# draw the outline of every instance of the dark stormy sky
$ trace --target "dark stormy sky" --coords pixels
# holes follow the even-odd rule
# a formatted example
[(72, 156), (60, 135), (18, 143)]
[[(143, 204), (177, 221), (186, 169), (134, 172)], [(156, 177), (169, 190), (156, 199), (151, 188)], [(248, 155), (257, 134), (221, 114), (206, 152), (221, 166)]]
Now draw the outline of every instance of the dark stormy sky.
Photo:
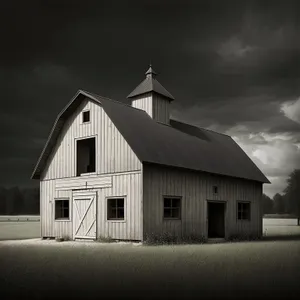
[(7, 186), (17, 185), (26, 186), (34, 184), (29, 178), (57, 114), (80, 88), (121, 101), (142, 81), (150, 60), (154, 68), (159, 74), (158, 80), (175, 96), (172, 112), (174, 118), (232, 135), (238, 143), (273, 183), (264, 187), (264, 191), (270, 196), (282, 191), (286, 184), (286, 177), (293, 169), (300, 166), (300, 7), (297, 1), (196, 1), (96, 1), (1, 1), (0, 8), (0, 81), (1, 99), (0, 122), (0, 185)]

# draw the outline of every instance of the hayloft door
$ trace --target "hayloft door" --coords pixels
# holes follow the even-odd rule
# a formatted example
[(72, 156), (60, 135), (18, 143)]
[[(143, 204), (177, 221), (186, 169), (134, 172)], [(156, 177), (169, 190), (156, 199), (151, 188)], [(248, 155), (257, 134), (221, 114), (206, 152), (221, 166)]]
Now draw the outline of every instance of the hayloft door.
[(73, 221), (74, 219), (73, 228), (73, 233), (74, 239), (96, 239), (96, 219), (97, 211), (96, 207), (97, 199), (97, 192), (82, 192), (80, 193), (73, 194)]

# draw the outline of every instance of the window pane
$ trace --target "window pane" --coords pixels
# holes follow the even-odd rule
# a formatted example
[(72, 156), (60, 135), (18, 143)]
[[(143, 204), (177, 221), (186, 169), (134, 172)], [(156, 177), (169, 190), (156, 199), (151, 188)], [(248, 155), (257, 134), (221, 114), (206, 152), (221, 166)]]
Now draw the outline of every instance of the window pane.
[(173, 208), (172, 211), (172, 217), (175, 218), (180, 218), (180, 209), (178, 208)]
[(179, 208), (180, 206), (180, 199), (179, 198), (175, 198), (173, 199), (172, 200), (172, 207)]
[(55, 219), (68, 219), (69, 217), (69, 200), (55, 200)]
[(116, 219), (117, 217), (117, 209), (113, 207), (109, 207), (111, 208), (108, 208), (108, 214), (109, 212), (108, 218), (111, 219)]
[(171, 209), (169, 208), (165, 208), (164, 211), (164, 218), (171, 218), (172, 214), (171, 216)]
[(69, 218), (69, 209), (64, 209), (63, 214), (64, 219), (65, 218)]
[(89, 111), (85, 111), (84, 113), (83, 111), (83, 122), (89, 122), (90, 120), (90, 112)]
[(113, 219), (124, 220), (124, 198), (114, 198), (110, 199), (107, 199), (107, 219)]
[(241, 211), (242, 209), (242, 203), (238, 203), (238, 211)]
[(109, 199), (109, 204), (111, 208), (115, 208), (116, 210), (117, 206), (117, 199)]
[(164, 198), (164, 207), (166, 208), (171, 207), (171, 202), (172, 202), (171, 198)]
[(165, 199), (164, 197), (164, 218), (180, 218), (180, 207), (181, 199), (179, 198), (166, 197)]
[(117, 207), (119, 208), (123, 208), (124, 210), (124, 198), (120, 198), (116, 199), (117, 201)]
[(241, 220), (242, 218), (242, 212), (240, 210), (238, 213), (238, 219)]
[(244, 217), (246, 220), (250, 220), (250, 203), (245, 203), (244, 210)]
[(117, 213), (117, 218), (120, 219), (124, 219), (124, 208), (118, 208)]
[(61, 202), (59, 201), (55, 201), (55, 219), (57, 219), (61, 217)]

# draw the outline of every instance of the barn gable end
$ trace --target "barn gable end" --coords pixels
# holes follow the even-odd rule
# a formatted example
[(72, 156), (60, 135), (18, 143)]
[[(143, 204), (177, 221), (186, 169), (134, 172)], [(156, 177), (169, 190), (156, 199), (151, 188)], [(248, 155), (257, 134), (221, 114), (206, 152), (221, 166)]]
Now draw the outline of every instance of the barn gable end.
[[(142, 165), (138, 158), (104, 110), (100, 103), (96, 102), (89, 98), (81, 98), (77, 108), (63, 120), (63, 126), (57, 126), (57, 121), (46, 146), (53, 145), (52, 150), (48, 157), (40, 159), (41, 168), (37, 165), (36, 170), (43, 170), (39, 173), (40, 181), (41, 236), (46, 237), (63, 237), (67, 236), (72, 239), (86, 233), (88, 237), (109, 237), (115, 239), (121, 239), (138, 240), (142, 239), (141, 223), (142, 177)], [(95, 137), (95, 171), (77, 176), (76, 142)], [(121, 197), (126, 199), (124, 221), (107, 220), (107, 202), (110, 197)], [(67, 200), (69, 219), (56, 220), (56, 201)], [(93, 194), (93, 204), (88, 208), (89, 200), (84, 204), (80, 204), (84, 198), (89, 198)], [(89, 121), (83, 122), (83, 112), (89, 112)], [(80, 217), (84, 216), (85, 210), (89, 210), (84, 221), (80, 224)], [(96, 222), (91, 226), (92, 218)]]
[[(141, 170), (141, 163), (126, 141), (111, 120), (107, 115), (101, 105), (91, 100), (86, 98), (82, 102), (72, 115), (66, 120), (50, 156), (42, 176), (43, 180), (76, 177), (76, 141), (82, 139), (95, 137), (96, 143), (96, 174), (105, 174)], [(90, 111), (90, 122), (83, 123), (82, 118), (85, 111)]]

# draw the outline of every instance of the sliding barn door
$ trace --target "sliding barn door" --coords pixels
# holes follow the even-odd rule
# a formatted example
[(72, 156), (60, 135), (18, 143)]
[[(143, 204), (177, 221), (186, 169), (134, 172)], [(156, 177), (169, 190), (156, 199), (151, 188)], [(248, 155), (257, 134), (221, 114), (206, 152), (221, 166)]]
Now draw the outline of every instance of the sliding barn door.
[(97, 200), (97, 194), (89, 192), (80, 192), (82, 193), (73, 195), (73, 214), (74, 218), (73, 229), (74, 234), (73, 235), (75, 239), (96, 239), (96, 228), (97, 204), (96, 206)]

